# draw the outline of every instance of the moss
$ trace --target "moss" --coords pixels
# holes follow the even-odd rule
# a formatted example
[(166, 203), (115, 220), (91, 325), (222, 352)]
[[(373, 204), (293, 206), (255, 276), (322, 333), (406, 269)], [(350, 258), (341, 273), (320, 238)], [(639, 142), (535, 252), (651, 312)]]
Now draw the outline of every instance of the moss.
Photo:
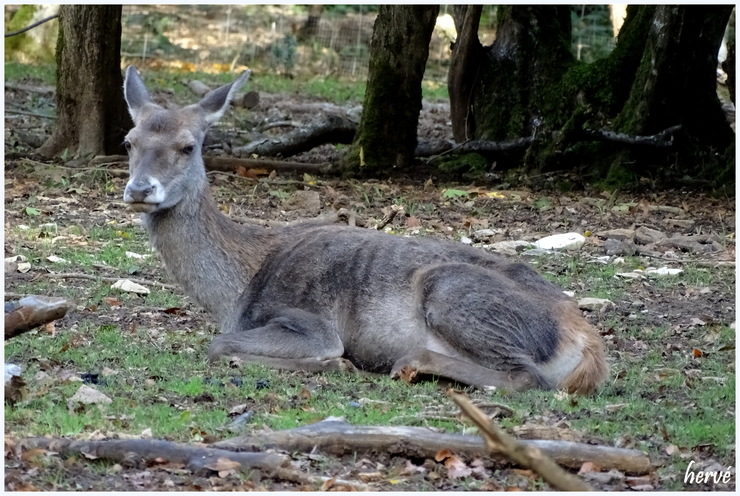
[(437, 168), (442, 172), (456, 174), (468, 173), (476, 175), (484, 172), (489, 168), (489, 163), (480, 153), (468, 153), (449, 157), (443, 157), (438, 160)]

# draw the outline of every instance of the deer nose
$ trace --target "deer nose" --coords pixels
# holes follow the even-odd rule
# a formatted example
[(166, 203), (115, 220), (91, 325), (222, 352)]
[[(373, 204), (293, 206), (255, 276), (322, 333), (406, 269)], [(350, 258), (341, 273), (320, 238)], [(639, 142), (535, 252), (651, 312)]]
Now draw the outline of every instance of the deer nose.
[(129, 203), (136, 202), (144, 202), (148, 197), (156, 192), (156, 186), (146, 181), (136, 181), (128, 184), (125, 189), (124, 200)]

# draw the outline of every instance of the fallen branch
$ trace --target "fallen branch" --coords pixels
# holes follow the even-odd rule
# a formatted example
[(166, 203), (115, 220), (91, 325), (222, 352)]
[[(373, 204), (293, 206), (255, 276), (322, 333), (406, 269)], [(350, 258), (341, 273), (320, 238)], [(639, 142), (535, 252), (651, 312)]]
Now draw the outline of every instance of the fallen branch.
[(121, 279), (128, 279), (132, 282), (146, 286), (157, 286), (163, 289), (180, 290), (179, 286), (145, 279), (134, 279), (122, 277), (113, 277), (101, 276), (79, 273), (45, 273), (45, 277), (65, 279), (80, 279), (96, 281), (115, 282)]
[(580, 130), (575, 135), (575, 141), (606, 141), (619, 143), (634, 146), (648, 146), (660, 148), (668, 148), (674, 146), (673, 135), (683, 128), (680, 124), (666, 129), (654, 135), (645, 136), (629, 135), (606, 130)]
[[(327, 172), (331, 169), (331, 165), (327, 164), (317, 164), (271, 160), (266, 159), (242, 158), (223, 156), (204, 156), (204, 163), (206, 170), (216, 172), (235, 172), (240, 167), (247, 169), (261, 169), (274, 170), (280, 172), (287, 172), (310, 173), (314, 174)], [(128, 165), (128, 157), (124, 155), (108, 155), (106, 156), (97, 156), (90, 160), (89, 165), (93, 167), (97, 166)]]
[(116, 462), (128, 467), (144, 467), (154, 464), (166, 462), (182, 464), (195, 474), (207, 476), (214, 472), (233, 470), (237, 468), (242, 471), (255, 469), (262, 470), (271, 474), (290, 466), (289, 456), (270, 453), (242, 453), (209, 447), (200, 447), (160, 440), (140, 439), (85, 441), (59, 438), (25, 438), (18, 443), (29, 449), (39, 449), (59, 453), (63, 456), (83, 456), (89, 459), (100, 458)]
[(247, 145), (233, 148), (233, 153), (238, 156), (256, 154), (262, 156), (290, 156), (310, 150), (320, 145), (331, 143), (351, 144), (354, 138), (358, 124), (352, 120), (333, 114), (326, 114), (324, 118), (308, 125), (303, 128), (297, 129), (278, 138), (268, 138), (255, 141)]
[(537, 473), (547, 482), (556, 489), (574, 491), (593, 491), (593, 487), (564, 470), (538, 448), (534, 446), (524, 444), (502, 430), (467, 398), (461, 394), (450, 392), (451, 398), (460, 408), (464, 414), (476, 424), (491, 454), (502, 453), (520, 465)]
[(453, 141), (440, 140), (436, 141), (423, 141), (418, 143), (415, 152), (415, 156), (420, 158), (431, 157), (430, 161), (438, 156), (446, 154), (476, 152), (486, 154), (499, 153), (527, 148), (533, 141), (533, 137), (525, 137), (512, 140), (498, 142), (477, 140), (471, 140), (458, 144)]
[(297, 162), (292, 162), (263, 159), (227, 157), (223, 157), (205, 156), (204, 163), (207, 170), (211, 171), (234, 172), (240, 167), (247, 169), (259, 169), (274, 170), (278, 172), (287, 172), (310, 173), (314, 174), (326, 172), (332, 167), (327, 164), (317, 164)]
[[(439, 433), (423, 427), (397, 426), (354, 426), (342, 421), (328, 420), (289, 430), (248, 434), (214, 443), (212, 447), (241, 451), (257, 451), (267, 449), (308, 452), (318, 449), (331, 454), (340, 455), (356, 452), (374, 452), (426, 458), (433, 458), (440, 450), (447, 449), (455, 453), (476, 456), (490, 454), (486, 444), (479, 436)], [(566, 441), (522, 440), (521, 445), (536, 447), (560, 465), (578, 470), (584, 462), (590, 461), (605, 470), (615, 469), (626, 473), (645, 474), (651, 470), (650, 461), (642, 451), (586, 444)]]
[(17, 302), (17, 306), (11, 311), (5, 314), (5, 340), (12, 338), (42, 325), (59, 319), (65, 316), (67, 312), (72, 306), (72, 302), (64, 298), (30, 295), (22, 298)]

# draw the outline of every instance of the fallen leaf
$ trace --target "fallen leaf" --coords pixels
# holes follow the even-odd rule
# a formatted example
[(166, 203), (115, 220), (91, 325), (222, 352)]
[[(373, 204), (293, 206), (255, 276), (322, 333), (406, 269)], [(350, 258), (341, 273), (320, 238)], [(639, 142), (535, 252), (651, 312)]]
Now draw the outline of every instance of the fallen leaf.
[(694, 348), (693, 351), (693, 357), (695, 358), (699, 358), (703, 356), (703, 352), (700, 350), (696, 348)]
[(597, 472), (601, 471), (601, 468), (592, 462), (588, 461), (583, 463), (578, 473), (579, 474), (583, 474), (589, 472)]
[(410, 216), (406, 218), (406, 227), (412, 228), (421, 226), (421, 222), (417, 217), (413, 216)]
[(122, 304), (120, 300), (116, 298), (112, 297), (104, 297), (103, 300), (105, 303), (111, 307), (119, 306)]
[(447, 473), (448, 477), (452, 479), (459, 478), (467, 477), (473, 474), (472, 469), (467, 466), (461, 459), (455, 456), (451, 456), (444, 461), (444, 464), (448, 471)]
[(409, 365), (405, 365), (399, 372), (398, 377), (405, 382), (411, 384), (417, 375), (418, 371)]
[(435, 461), (440, 462), (441, 462), (450, 457), (454, 456), (453, 453), (446, 449), (443, 449), (438, 452), (435, 456)]

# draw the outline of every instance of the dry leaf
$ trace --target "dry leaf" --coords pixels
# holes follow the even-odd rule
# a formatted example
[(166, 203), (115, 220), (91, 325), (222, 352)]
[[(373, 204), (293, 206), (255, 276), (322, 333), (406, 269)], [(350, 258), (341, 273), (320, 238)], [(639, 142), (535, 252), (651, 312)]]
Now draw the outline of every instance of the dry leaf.
[(235, 471), (240, 468), (241, 464), (238, 462), (225, 457), (219, 457), (216, 461), (210, 464), (205, 465), (205, 467), (214, 471), (218, 472), (220, 477), (224, 477), (220, 474), (223, 472), (231, 472)]
[(306, 400), (309, 400), (311, 397), (311, 391), (306, 388), (303, 388), (298, 394), (299, 398)]
[(461, 478), (470, 476), (474, 471), (466, 465), (461, 459), (455, 456), (451, 456), (444, 461), (444, 464), (448, 471), (447, 473), (448, 477), (452, 479), (457, 478)]
[(578, 474), (582, 474), (590, 472), (597, 472), (601, 471), (601, 468), (592, 462), (588, 461), (583, 463), (578, 473)]
[(413, 216), (410, 216), (406, 218), (406, 224), (405, 222), (406, 227), (412, 228), (419, 227), (421, 226), (421, 222), (417, 217)]
[(417, 374), (417, 370), (409, 365), (405, 365), (399, 372), (398, 377), (405, 382), (411, 384), (414, 380)]
[(122, 304), (120, 300), (116, 298), (112, 297), (104, 297), (103, 300), (105, 303), (111, 307), (119, 306)]
[(450, 457), (454, 456), (453, 453), (446, 449), (443, 449), (438, 452), (435, 456), (435, 461), (440, 462), (441, 462)]
[(693, 357), (695, 358), (699, 358), (703, 356), (703, 352), (700, 350), (696, 348), (694, 348), (693, 353)]

